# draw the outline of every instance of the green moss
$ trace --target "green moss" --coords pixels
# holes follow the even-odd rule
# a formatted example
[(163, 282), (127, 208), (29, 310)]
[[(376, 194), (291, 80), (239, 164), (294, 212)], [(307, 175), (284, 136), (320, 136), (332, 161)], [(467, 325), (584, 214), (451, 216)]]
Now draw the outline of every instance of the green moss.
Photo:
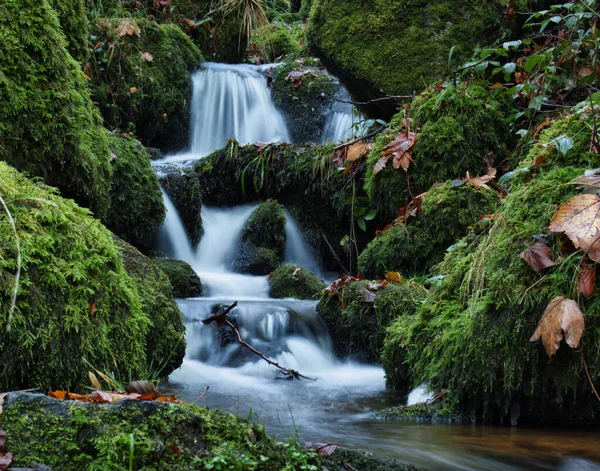
[(168, 277), (172, 287), (173, 295), (177, 298), (198, 297), (203, 295), (203, 287), (200, 278), (189, 264), (180, 260), (174, 260), (163, 258), (153, 258), (152, 260)]
[[(319, 66), (319, 62), (312, 59), (301, 59), (301, 63), (296, 62), (297, 56), (291, 56), (284, 64), (277, 68), (272, 85), (274, 103), (284, 112), (288, 122), (288, 128), (294, 142), (320, 142), (322, 133), (325, 126), (326, 115), (330, 108), (336, 94), (340, 89), (340, 85)], [(303, 75), (300, 85), (295, 86), (293, 80), (287, 79), (290, 73)]]
[(431, 404), (421, 403), (414, 404), (409, 406), (405, 405), (398, 406), (384, 409), (376, 413), (376, 417), (387, 420), (400, 420), (416, 422), (451, 423), (463, 423), (464, 417), (452, 414), (451, 410), (445, 407), (443, 401)]
[(57, 13), (63, 31), (68, 43), (68, 49), (71, 55), (83, 65), (89, 56), (88, 43), (89, 31), (84, 0), (49, 0), (49, 3)]
[(287, 264), (278, 268), (272, 274), (269, 279), (269, 297), (274, 298), (316, 299), (321, 292), (325, 287), (325, 283), (315, 274), (307, 269), (302, 267), (298, 267), (292, 264)]
[(139, 142), (131, 138), (108, 133), (108, 141), (111, 154), (111, 162), (113, 170), (113, 175), (111, 183), (111, 209), (107, 217), (103, 221), (115, 234), (132, 244), (139, 247), (148, 248), (152, 243), (153, 237), (164, 221), (166, 213), (157, 177), (150, 166), (150, 156)]
[(496, 88), (488, 89), (482, 84), (473, 83), (468, 85), (450, 86), (439, 91), (430, 90), (415, 99), (408, 114), (413, 120), (410, 129), (420, 131), (412, 153), (413, 164), (409, 167), (408, 175), (401, 169), (394, 169), (390, 162), (380, 173), (374, 174), (374, 168), (386, 146), (402, 131), (406, 129), (403, 123), (404, 111), (395, 116), (388, 130), (378, 136), (374, 148), (369, 157), (365, 188), (371, 200), (371, 204), (378, 209), (381, 215), (390, 219), (395, 217), (399, 209), (410, 201), (411, 197), (427, 191), (435, 182), (464, 177), (467, 171), (472, 175), (485, 174), (487, 166), (501, 162), (507, 153), (507, 143), (511, 140), (506, 120), (512, 109), (510, 97)]
[[(340, 77), (352, 94), (362, 102), (383, 94), (392, 95), (409, 95), (436, 81), (447, 72), (449, 51), (453, 46), (453, 63), (457, 64), (470, 56), (479, 42), (492, 43), (501, 35), (503, 2), (496, 0), (477, 1), (429, 0), (408, 1), (404, 0), (383, 0), (376, 2), (361, 2), (354, 0), (315, 0), (311, 13), (307, 35), (310, 48), (336, 76)], [(388, 102), (375, 102), (372, 110), (381, 117), (390, 117), (394, 109)]]
[[(476, 241), (447, 255), (438, 270), (444, 277), (441, 286), (433, 291), (412, 323), (397, 329), (398, 346), (408, 349), (408, 363), (418, 381), (427, 381), (435, 391), (450, 390), (454, 410), (492, 419), (515, 418), (519, 411), (522, 419), (539, 422), (549, 421), (588, 423), (600, 420), (600, 405), (594, 396), (585, 374), (582, 359), (587, 363), (592, 382), (597, 383), (600, 360), (593, 352), (600, 347), (600, 296), (597, 291), (587, 299), (578, 294), (576, 287), (579, 266), (584, 255), (581, 251), (569, 255), (561, 252), (562, 237), (547, 235), (547, 226), (558, 206), (579, 192), (569, 181), (583, 173), (589, 162), (590, 154), (586, 147), (579, 151), (569, 151), (564, 156), (553, 147), (547, 154), (552, 160), (535, 170), (514, 176), (511, 182), (511, 191), (502, 204), (491, 229)], [(558, 295), (576, 300), (584, 313), (586, 322), (581, 351), (574, 351), (563, 343), (550, 363), (542, 346), (528, 342), (548, 302)], [(518, 255), (542, 236), (551, 247), (557, 266), (542, 274), (536, 274)], [(581, 134), (575, 139), (590, 143), (591, 126), (576, 126), (574, 121), (591, 122), (591, 117), (583, 112), (557, 122), (543, 133), (538, 144), (533, 146), (525, 164), (537, 157), (540, 147), (559, 131), (565, 133), (567, 123)]]
[[(107, 127), (135, 131), (137, 137), (147, 146), (159, 148), (164, 151), (179, 149), (188, 140), (191, 93), (191, 73), (197, 69), (203, 60), (201, 53), (191, 40), (178, 26), (171, 24), (160, 24), (143, 19), (99, 19), (92, 26), (92, 32), (100, 45), (93, 52), (89, 73), (92, 78), (91, 85), (95, 99), (98, 103)], [(132, 34), (120, 34), (118, 28), (130, 21)], [(139, 37), (134, 31), (139, 26)]]
[(266, 58), (270, 62), (274, 62), (278, 59), (286, 55), (296, 53), (300, 51), (301, 47), (293, 36), (292, 29), (290, 26), (280, 23), (271, 23), (254, 31), (252, 38), (252, 45), (256, 48), (258, 53)]
[[(327, 326), (332, 339), (334, 350), (339, 357), (351, 356), (360, 361), (375, 363), (380, 360), (386, 328), (399, 316), (412, 315), (420, 304), (426, 293), (425, 287), (415, 282), (409, 281), (398, 284), (391, 283), (377, 291), (370, 287), (378, 282), (358, 281), (352, 281), (345, 284), (337, 294), (324, 293), (318, 305), (317, 309)], [(376, 294), (374, 302), (365, 302), (365, 290)]]
[(63, 196), (76, 199), (79, 203), (92, 209), (99, 218), (105, 215), (109, 205), (109, 190), (111, 170), (109, 162), (109, 152), (100, 117), (90, 99), (87, 83), (77, 63), (67, 52), (56, 13), (45, 1), (21, 0), (5, 0), (0, 6), (0, 100), (0, 158), (18, 169), (43, 178), (45, 182), (59, 188)]
[(79, 208), (74, 202), (57, 196), (54, 190), (27, 179), (4, 163), (0, 161), (0, 193), (15, 221), (21, 249), (22, 268), (16, 307), (10, 333), (5, 330), (10, 302), (15, 284), (16, 264), (16, 248), (15, 239), (5, 212), (0, 213), (0, 315), (0, 388), (11, 390), (33, 387), (49, 390), (53, 388), (77, 389), (88, 382), (86, 360), (99, 369), (117, 370), (125, 376), (142, 377), (147, 374), (146, 351), (146, 335), (151, 324), (145, 312), (135, 282), (124, 269), (120, 253), (107, 230), (87, 210)]
[(443, 259), (446, 249), (464, 236), (471, 225), (477, 222), (478, 217), (494, 212), (497, 202), (496, 191), (483, 189), (479, 190), (467, 185), (452, 188), (451, 183), (447, 182), (430, 189), (424, 198), (421, 211), (415, 220), (409, 220), (407, 224), (399, 223), (373, 239), (359, 257), (359, 272), (370, 278), (382, 278), (386, 272), (395, 271), (410, 275), (427, 273), (432, 267)]
[[(230, 414), (192, 406), (126, 400), (110, 406), (59, 401), (39, 395), (21, 395), (13, 395), (0, 418), (0, 425), (7, 433), (6, 447), (14, 453), (13, 466), (26, 467), (34, 463), (41, 463), (65, 471), (78, 471), (83, 469), (103, 471), (125, 471), (129, 469), (165, 471), (185, 471), (193, 469), (224, 469), (238, 471), (293, 471), (297, 470), (316, 471), (318, 462), (315, 454), (306, 451), (297, 443), (279, 444), (267, 436), (262, 426), (247, 423)], [(134, 464), (130, 468), (130, 456)]]
[(336, 471), (340, 471), (353, 468), (358, 470), (379, 471), (418, 471), (417, 468), (411, 465), (405, 464), (389, 458), (380, 457), (367, 452), (342, 448), (338, 448), (331, 456), (322, 458), (323, 468)]

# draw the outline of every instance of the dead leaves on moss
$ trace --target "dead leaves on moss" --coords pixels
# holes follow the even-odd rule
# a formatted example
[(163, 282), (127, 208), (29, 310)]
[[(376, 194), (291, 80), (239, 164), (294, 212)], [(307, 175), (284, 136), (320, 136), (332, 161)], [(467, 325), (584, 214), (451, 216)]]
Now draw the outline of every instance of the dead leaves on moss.
[(534, 271), (541, 272), (546, 269), (555, 265), (555, 263), (552, 259), (552, 251), (549, 246), (542, 242), (536, 242), (530, 247), (521, 253), (520, 255)]
[(588, 297), (592, 295), (595, 290), (596, 274), (596, 266), (583, 262), (581, 266), (581, 270), (578, 277), (577, 288), (578, 290), (583, 296)]
[(374, 174), (378, 173), (386, 167), (388, 160), (392, 160), (393, 167), (396, 169), (402, 168), (406, 172), (407, 172), (411, 164), (415, 164), (412, 158), (412, 149), (417, 139), (418, 134), (409, 130), (406, 130), (397, 135), (386, 147), (382, 153), (383, 156), (376, 162), (374, 169)]
[(136, 37), (140, 37), (141, 33), (140, 27), (132, 20), (123, 20), (118, 24), (116, 33), (118, 37), (129, 36)]
[(560, 346), (561, 341), (564, 337), (568, 345), (572, 348), (578, 348), (583, 333), (585, 323), (583, 314), (575, 301), (560, 296), (553, 299), (548, 305), (542, 317), (539, 322), (536, 330), (530, 340), (532, 342), (541, 339), (545, 349), (550, 359), (556, 353)]

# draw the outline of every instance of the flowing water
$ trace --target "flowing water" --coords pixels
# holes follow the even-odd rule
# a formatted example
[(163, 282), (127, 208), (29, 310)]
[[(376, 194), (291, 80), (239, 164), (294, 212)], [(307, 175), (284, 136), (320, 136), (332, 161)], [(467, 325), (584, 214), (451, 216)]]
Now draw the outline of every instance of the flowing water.
[[(170, 388), (183, 399), (192, 402), (210, 385), (210, 389), (200, 404), (225, 410), (264, 423), (269, 432), (283, 439), (298, 432), (301, 440), (346, 445), (401, 459), (429, 470), (557, 470), (561, 471), (600, 470), (600, 433), (592, 430), (505, 428), (468, 425), (439, 425), (375, 420), (372, 414), (381, 408), (398, 404), (399, 399), (386, 389), (383, 369), (378, 365), (366, 365), (334, 357), (327, 329), (317, 315), (315, 301), (269, 299), (267, 277), (232, 273), (231, 266), (239, 246), (242, 228), (256, 204), (230, 208), (202, 208), (204, 234), (197, 249), (192, 248), (176, 210), (167, 195), (163, 194), (168, 212), (160, 237), (160, 249), (171, 257), (186, 260), (200, 275), (207, 294), (203, 297), (177, 301), (186, 322), (188, 347), (182, 367), (170, 376)], [(193, 129), (189, 154), (167, 158), (172, 162), (198, 158), (224, 145), (227, 138), (235, 137), (244, 142), (287, 140), (287, 133), (281, 117), (271, 102), (265, 76), (268, 68), (207, 64), (194, 76)], [(294, 369), (316, 380), (291, 381), (282, 379), (277, 370), (233, 341), (232, 335), (221, 334), (214, 324), (204, 325), (201, 321), (237, 300), (239, 306), (230, 314), (245, 341), (286, 367)], [(299, 224), (287, 212), (285, 261), (320, 272), (319, 262), (303, 239)], [(352, 123), (352, 112), (333, 110), (326, 139), (334, 141), (344, 137), (344, 129)], [(428, 397), (426, 386), (412, 392), (409, 402), (419, 402)]]

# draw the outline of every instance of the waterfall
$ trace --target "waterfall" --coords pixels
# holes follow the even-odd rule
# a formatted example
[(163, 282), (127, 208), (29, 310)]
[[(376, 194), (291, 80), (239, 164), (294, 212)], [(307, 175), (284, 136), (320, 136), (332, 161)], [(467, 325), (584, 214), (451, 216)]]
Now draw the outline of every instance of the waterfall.
[(321, 271), (320, 266), (312, 252), (308, 246), (302, 235), (302, 231), (298, 223), (288, 211), (285, 211), (286, 219), (286, 242), (285, 263), (291, 263), (308, 269), (316, 273), (320, 273)]
[(183, 223), (174, 205), (165, 191), (161, 189), (163, 198), (167, 213), (165, 221), (159, 232), (158, 245), (158, 250), (162, 251), (170, 258), (187, 261), (189, 264), (194, 258), (194, 252), (190, 243)]

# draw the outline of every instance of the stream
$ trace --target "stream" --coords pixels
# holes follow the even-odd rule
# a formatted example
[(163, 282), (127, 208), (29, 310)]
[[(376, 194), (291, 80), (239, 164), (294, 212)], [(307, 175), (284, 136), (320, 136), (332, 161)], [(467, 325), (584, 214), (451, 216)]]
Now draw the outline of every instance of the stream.
[[(191, 247), (181, 220), (167, 195), (163, 193), (167, 209), (167, 218), (159, 237), (159, 249), (170, 257), (185, 260), (198, 272), (205, 289), (205, 297), (177, 300), (187, 327), (187, 352), (182, 367), (171, 375), (169, 389), (185, 401), (194, 402), (206, 388), (211, 388), (199, 404), (212, 408), (218, 408), (265, 425), (268, 432), (283, 439), (297, 435), (301, 441), (339, 444), (393, 457), (429, 470), (600, 470), (600, 432), (582, 429), (485, 427), (477, 425), (436, 425), (412, 422), (381, 421), (373, 418), (373, 413), (384, 407), (397, 405), (399, 401), (385, 386), (384, 372), (380, 365), (365, 365), (333, 356), (328, 332), (316, 312), (316, 301), (269, 299), (267, 277), (234, 274), (230, 268), (240, 242), (242, 228), (256, 205), (246, 205), (233, 208), (202, 208), (204, 234), (197, 249)], [(223, 65), (207, 64), (194, 77), (194, 98), (192, 106), (193, 131), (188, 152), (167, 157), (158, 163), (179, 164), (198, 159), (225, 145), (228, 138), (234, 137), (243, 142), (284, 142), (288, 136), (283, 117), (272, 104), (264, 75), (272, 66)], [(220, 334), (215, 324), (207, 325), (200, 322), (235, 301), (240, 303), (230, 316), (236, 323), (243, 338), (255, 348), (284, 366), (316, 379), (312, 381), (282, 381), (278, 370)], [(302, 228), (287, 214), (286, 261), (308, 268), (324, 276), (318, 261), (302, 237)], [(331, 116), (329, 140), (341, 139), (351, 119), (346, 110), (336, 110)]]

